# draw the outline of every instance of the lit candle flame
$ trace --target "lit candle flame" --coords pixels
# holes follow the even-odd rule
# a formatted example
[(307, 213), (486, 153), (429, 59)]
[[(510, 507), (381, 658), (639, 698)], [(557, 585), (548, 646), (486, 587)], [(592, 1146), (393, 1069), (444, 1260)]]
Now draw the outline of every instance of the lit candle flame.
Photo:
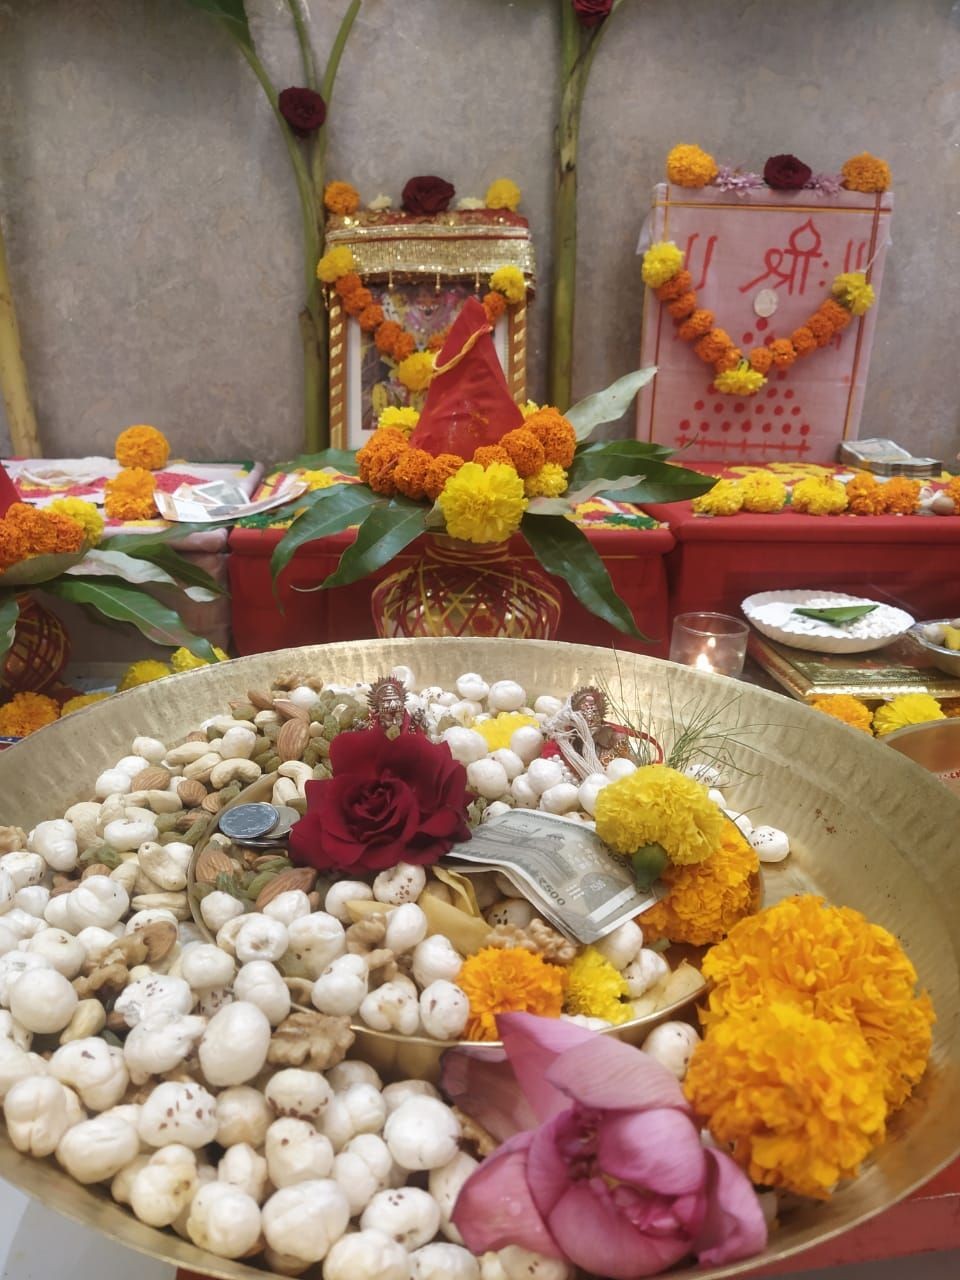
[(693, 664), (694, 668), (704, 671), (713, 673), (715, 669), (706, 654), (700, 653), (696, 658)]

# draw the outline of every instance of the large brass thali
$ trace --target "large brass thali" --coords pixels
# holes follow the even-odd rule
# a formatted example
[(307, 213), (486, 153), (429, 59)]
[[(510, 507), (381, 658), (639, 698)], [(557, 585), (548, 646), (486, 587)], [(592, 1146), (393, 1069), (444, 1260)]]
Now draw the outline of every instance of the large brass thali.
[[(142, 686), (46, 728), (0, 758), (0, 822), (29, 827), (90, 795), (95, 775), (124, 755), (138, 732), (173, 742), (251, 688), (268, 688), (273, 675), (296, 669), (340, 682), (376, 677), (400, 662), (411, 666), (423, 683), (449, 684), (463, 671), (519, 680), (532, 693), (568, 689), (600, 679), (664, 722), (678, 704), (691, 702), (740, 722), (732, 755), (745, 773), (725, 792), (740, 809), (789, 832), (794, 850), (785, 864), (764, 870), (767, 902), (796, 891), (817, 891), (833, 902), (855, 907), (900, 937), (935, 1003), (938, 1019), (929, 1071), (909, 1103), (894, 1119), (888, 1140), (858, 1178), (825, 1204), (801, 1207), (787, 1216), (763, 1255), (742, 1264), (672, 1273), (706, 1280), (752, 1270), (821, 1243), (890, 1206), (929, 1179), (960, 1152), (960, 809), (960, 802), (920, 767), (864, 735), (776, 694), (656, 660), (589, 647), (544, 642), (464, 639), (375, 641), (305, 648), (249, 657)], [(208, 1255), (175, 1235), (142, 1225), (101, 1190), (83, 1188), (51, 1161), (19, 1156), (0, 1131), (0, 1171), (6, 1179), (51, 1207), (137, 1250), (216, 1277), (264, 1277), (264, 1270)]]

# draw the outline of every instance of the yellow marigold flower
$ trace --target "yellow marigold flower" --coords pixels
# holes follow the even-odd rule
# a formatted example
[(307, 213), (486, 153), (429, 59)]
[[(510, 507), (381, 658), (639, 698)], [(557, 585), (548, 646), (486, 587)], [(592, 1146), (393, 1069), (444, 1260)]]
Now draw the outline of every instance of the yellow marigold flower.
[(153, 518), (158, 513), (153, 499), (156, 483), (150, 471), (143, 468), (127, 468), (106, 481), (104, 509), (108, 517), (121, 520), (140, 520)]
[(896, 730), (910, 725), (946, 719), (938, 701), (932, 696), (924, 693), (898, 695), (890, 701), (877, 707), (873, 716), (873, 727), (877, 736), (883, 736)]
[(106, 699), (111, 696), (107, 691), (77, 696), (68, 700), (61, 709), (61, 718), (76, 711), (80, 710), (87, 706), (92, 705)]
[(485, 207), (489, 209), (506, 209), (514, 211), (518, 208), (521, 198), (521, 190), (511, 179), (501, 178), (491, 183), (485, 194)]
[(850, 726), (872, 735), (872, 715), (869, 708), (861, 701), (855, 697), (847, 695), (826, 695), (814, 698), (810, 704), (813, 708), (841, 721)]
[(171, 674), (170, 667), (162, 661), (150, 659), (146, 659), (131, 664), (124, 673), (117, 687), (118, 692), (133, 688), (146, 683), (162, 678)]
[(159, 470), (166, 466), (170, 452), (170, 446), (162, 432), (149, 425), (136, 425), (126, 429), (118, 436), (115, 445), (115, 458), (124, 468), (142, 468), (149, 471)]
[(567, 990), (565, 1008), (568, 1013), (603, 1019), (617, 1025), (629, 1020), (633, 1013), (631, 1004), (626, 999), (629, 993), (626, 982), (621, 973), (594, 947), (587, 945), (567, 968)]
[(674, 277), (682, 268), (685, 254), (674, 242), (662, 241), (650, 246), (643, 255), (642, 264), (642, 277), (645, 284), (657, 289)]
[(764, 375), (752, 367), (748, 361), (741, 360), (735, 368), (723, 371), (715, 376), (713, 385), (717, 391), (728, 394), (746, 396), (753, 395), (765, 385), (766, 379)]
[(326, 184), (324, 191), (324, 206), (329, 212), (339, 215), (348, 215), (354, 213), (360, 206), (360, 197), (357, 191), (350, 183), (342, 181), (332, 181)]
[[(207, 666), (212, 664), (209, 660), (198, 657), (185, 647), (181, 647), (173, 651), (170, 658), (170, 665), (175, 673)], [(221, 647), (213, 646), (216, 662), (230, 661), (229, 656)]]
[(527, 504), (522, 481), (514, 469), (503, 464), (495, 463), (485, 469), (475, 462), (463, 464), (446, 482), (437, 500), (444, 517), (447, 532), (451, 537), (477, 543), (494, 543), (506, 540), (517, 530)]
[(666, 167), (668, 180), (676, 185), (691, 188), (701, 188), (711, 183), (718, 173), (718, 167), (713, 157), (696, 145), (688, 144), (678, 144), (668, 153)]
[(429, 352), (414, 352), (399, 363), (396, 370), (396, 376), (403, 386), (414, 393), (426, 390), (429, 386), (434, 374), (434, 355)]
[(846, 485), (848, 509), (855, 515), (879, 515), (884, 509), (884, 486), (880, 485), (873, 474), (868, 472), (857, 472)]
[(524, 480), (524, 491), (527, 497), (532, 498), (541, 496), (548, 497), (556, 497), (565, 492), (568, 482), (567, 472), (558, 464), (553, 462), (547, 462), (535, 473)]
[(848, 272), (837, 275), (831, 285), (832, 295), (856, 317), (865, 314), (875, 302), (875, 291), (867, 281), (864, 272)]
[(497, 716), (475, 723), (473, 727), (485, 740), (490, 752), (509, 747), (512, 735), (519, 728), (530, 725), (537, 725), (537, 719), (517, 712), (501, 712)]
[(740, 481), (744, 510), (754, 513), (772, 513), (780, 511), (785, 505), (787, 497), (787, 488), (780, 478), (768, 472), (759, 471), (743, 477)]
[(355, 267), (355, 260), (351, 249), (346, 246), (336, 246), (330, 250), (319, 259), (316, 270), (317, 277), (323, 282), (331, 284), (336, 282), (340, 277), (353, 271)]
[(743, 508), (743, 490), (739, 481), (721, 479), (706, 493), (694, 498), (691, 505), (695, 513), (716, 516), (726, 516), (735, 514)]
[(901, 1105), (925, 1070), (932, 1039), (933, 1010), (928, 995), (916, 993), (917, 973), (896, 937), (851, 908), (830, 906), (814, 895), (796, 895), (741, 921), (705, 956), (701, 972), (713, 985), (702, 1018), (710, 1027), (734, 1015), (755, 1011), (773, 1002), (787, 1003), (828, 1022), (858, 1025), (874, 1057), (884, 1096), (893, 1109)]
[(409, 435), (418, 424), (420, 417), (419, 411), (412, 407), (387, 406), (383, 409), (378, 418), (378, 427), (385, 428), (396, 428)]
[(686, 1096), (715, 1139), (732, 1147), (732, 1155), (755, 1183), (818, 1199), (827, 1199), (839, 1181), (856, 1176), (862, 1161), (885, 1136), (886, 1103), (872, 1055), (857, 1026), (823, 1021), (789, 1004), (773, 1003), (719, 1021), (695, 1049), (683, 1084)]
[(46, 510), (64, 516), (73, 521), (83, 529), (85, 540), (90, 546), (98, 545), (102, 537), (104, 526), (104, 518), (94, 504), (81, 499), (68, 497), (51, 502)]
[(502, 949), (490, 947), (482, 950), (466, 959), (458, 974), (457, 983), (470, 1001), (470, 1015), (465, 1032), (470, 1040), (497, 1040), (496, 1014), (511, 1012), (527, 1012), (549, 1017), (558, 1017), (562, 1011), (566, 971), (521, 948)]
[(719, 846), (725, 834), (727, 820), (718, 807), (708, 796), (708, 788), (701, 783), (665, 765), (645, 766), (603, 788), (597, 798), (595, 818), (597, 835), (618, 854), (629, 855), (648, 844), (660, 844), (674, 865), (697, 863), (710, 857)]
[(847, 501), (846, 490), (842, 483), (831, 478), (810, 476), (801, 480), (794, 485), (791, 497), (792, 506), (794, 510), (816, 516), (838, 514), (846, 509)]
[(490, 278), (490, 288), (504, 295), (508, 303), (515, 304), (522, 302), (525, 298), (527, 289), (523, 273), (518, 267), (510, 265), (499, 268), (493, 272)]
[(662, 939), (698, 946), (708, 945), (721, 940), (739, 920), (755, 911), (758, 904), (757, 880), (759, 865), (757, 854), (732, 823), (727, 826), (720, 848), (705, 861), (688, 866), (668, 866), (661, 877), (669, 890), (668, 894), (640, 917), (646, 940), (651, 943)]
[(892, 174), (889, 166), (885, 161), (865, 152), (846, 160), (841, 169), (844, 187), (849, 190), (872, 193), (886, 191), (892, 184)]
[(26, 692), (17, 694), (0, 708), (0, 736), (21, 738), (57, 720), (60, 714), (59, 704), (53, 699), (41, 694)]
[(539, 412), (541, 406), (535, 402), (528, 399), (524, 404), (519, 406), (522, 414), (525, 419), (538, 412)]

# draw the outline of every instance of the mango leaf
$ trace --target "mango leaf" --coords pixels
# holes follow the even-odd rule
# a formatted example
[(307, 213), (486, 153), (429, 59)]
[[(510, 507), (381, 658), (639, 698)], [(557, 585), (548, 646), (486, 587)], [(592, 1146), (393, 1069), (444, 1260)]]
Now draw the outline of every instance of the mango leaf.
[(158, 545), (141, 558), (165, 570), (178, 585), (182, 586), (189, 597), (194, 600), (207, 601), (228, 593), (226, 588), (204, 570), (182, 555), (169, 545)]
[(20, 609), (16, 596), (10, 596), (0, 602), (0, 662), (4, 659), (13, 642)]
[(271, 561), (271, 571), (275, 580), (287, 565), (297, 550), (304, 544), (339, 532), (353, 524), (359, 524), (372, 507), (384, 501), (364, 486), (344, 485), (316, 491), (306, 496), (313, 501), (294, 523), (275, 549)]
[(104, 551), (118, 551), (134, 556), (149, 558), (149, 554), (155, 547), (183, 541), (194, 533), (211, 531), (230, 526), (230, 521), (211, 523), (173, 523), (161, 529), (140, 534), (118, 534), (102, 539), (98, 549)]
[(287, 471), (297, 468), (312, 470), (319, 470), (325, 468), (332, 468), (343, 474), (353, 476), (358, 475), (358, 470), (355, 451), (328, 449), (314, 454), (302, 454), (284, 463), (279, 464), (278, 470)]
[(34, 556), (14, 564), (0, 575), (0, 590), (16, 587), (37, 585), (58, 577), (83, 559), (86, 551), (71, 553), (57, 553)]
[(651, 381), (657, 371), (656, 366), (632, 372), (622, 377), (605, 389), (586, 397), (567, 411), (565, 416), (574, 427), (578, 440), (586, 440), (597, 426), (617, 420), (621, 417), (642, 387)]
[(528, 504), (526, 512), (533, 515), (552, 514), (570, 514), (581, 504), (600, 493), (610, 493), (629, 489), (643, 480), (643, 476), (625, 476), (615, 480), (600, 478), (589, 482), (577, 490), (569, 489), (557, 498), (534, 498)]
[(602, 560), (584, 533), (571, 521), (562, 516), (550, 515), (530, 518), (525, 514), (521, 524), (521, 530), (539, 562), (550, 573), (565, 580), (574, 595), (588, 610), (611, 624), (619, 631), (644, 639), (648, 638), (638, 629), (629, 609), (617, 594)]
[[(673, 456), (677, 451), (667, 445), (657, 442), (628, 439), (617, 439), (608, 441), (585, 442), (580, 444), (576, 448), (576, 455), (580, 456), (585, 454), (606, 453), (617, 446), (628, 446), (630, 456), (638, 458), (651, 458), (666, 460)], [(690, 446), (683, 446), (684, 450)]]
[(568, 474), (570, 488), (575, 490), (592, 480), (602, 478), (613, 480), (632, 475), (637, 481), (631, 487), (617, 492), (617, 500), (631, 502), (671, 502), (694, 497), (706, 492), (717, 482), (714, 477), (686, 469), (660, 459), (638, 454), (635, 448), (638, 442), (622, 440), (612, 442), (595, 450), (578, 452)]
[(235, 39), (246, 48), (253, 50), (253, 40), (243, 0), (185, 0), (189, 5), (220, 20)]
[(306, 590), (315, 590), (350, 584), (373, 573), (386, 564), (425, 531), (428, 509), (417, 503), (395, 497), (385, 504), (374, 507), (365, 518), (357, 533), (356, 540), (344, 552), (335, 571), (319, 587)]
[(216, 658), (210, 642), (192, 634), (185, 626), (177, 613), (136, 587), (107, 578), (93, 579), (68, 577), (57, 581), (49, 582), (44, 589), (64, 600), (93, 609), (110, 619), (132, 624), (153, 642), (173, 647), (185, 646), (196, 656), (213, 662)]
[(176, 586), (175, 581), (169, 574), (148, 560), (136, 558), (117, 551), (104, 551), (95, 549), (87, 552), (86, 556), (78, 563), (66, 570), (67, 574), (76, 576), (117, 577), (131, 583), (139, 584), (154, 582)]

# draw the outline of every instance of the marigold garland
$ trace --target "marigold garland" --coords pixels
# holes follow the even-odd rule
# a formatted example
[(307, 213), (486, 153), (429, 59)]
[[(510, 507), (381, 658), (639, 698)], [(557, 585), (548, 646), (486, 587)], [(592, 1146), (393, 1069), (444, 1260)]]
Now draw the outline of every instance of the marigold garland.
[(586, 946), (575, 958), (566, 971), (567, 985), (565, 1007), (569, 1014), (602, 1019), (614, 1025), (618, 1025), (632, 1018), (632, 1006), (626, 998), (629, 994), (627, 984), (621, 973), (593, 946)]
[(732, 823), (727, 825), (723, 839), (712, 855), (703, 862), (684, 866), (667, 866), (661, 878), (669, 889), (668, 894), (642, 915), (641, 921), (646, 941), (650, 943), (662, 940), (699, 946), (709, 945), (722, 939), (736, 923), (757, 908), (756, 878), (759, 872), (759, 860), (755, 851)]
[(75, 553), (85, 546), (86, 534), (84, 526), (74, 518), (47, 508), (36, 508), (26, 503), (14, 502), (0, 520), (0, 571), (26, 559), (41, 555)]
[(526, 293), (526, 282), (522, 271), (517, 266), (510, 265), (495, 269), (490, 278), (490, 285), (492, 290), (502, 294), (508, 303), (517, 304), (524, 300)]
[(115, 445), (115, 457), (123, 468), (142, 468), (149, 471), (159, 470), (166, 466), (170, 452), (169, 443), (163, 433), (149, 425), (136, 425), (125, 429), (117, 438)]
[(437, 499), (444, 518), (447, 533), (454, 538), (481, 544), (501, 542), (510, 537), (518, 528), (527, 503), (521, 479), (515, 470), (497, 462), (485, 469), (471, 462), (465, 464), (446, 482)]
[(58, 703), (53, 699), (45, 695), (29, 692), (17, 694), (0, 708), (0, 736), (22, 738), (54, 722), (59, 718), (60, 710)]
[(540, 957), (520, 948), (485, 948), (466, 959), (458, 974), (457, 983), (467, 996), (470, 1003), (470, 1015), (466, 1029), (467, 1038), (474, 1040), (497, 1040), (496, 1014), (510, 1012), (528, 1012), (548, 1017), (559, 1017), (562, 1011), (566, 974), (563, 968), (546, 962)]
[(810, 703), (811, 707), (861, 731), (872, 734), (872, 716), (868, 707), (857, 698), (849, 695), (825, 695), (814, 698)]

